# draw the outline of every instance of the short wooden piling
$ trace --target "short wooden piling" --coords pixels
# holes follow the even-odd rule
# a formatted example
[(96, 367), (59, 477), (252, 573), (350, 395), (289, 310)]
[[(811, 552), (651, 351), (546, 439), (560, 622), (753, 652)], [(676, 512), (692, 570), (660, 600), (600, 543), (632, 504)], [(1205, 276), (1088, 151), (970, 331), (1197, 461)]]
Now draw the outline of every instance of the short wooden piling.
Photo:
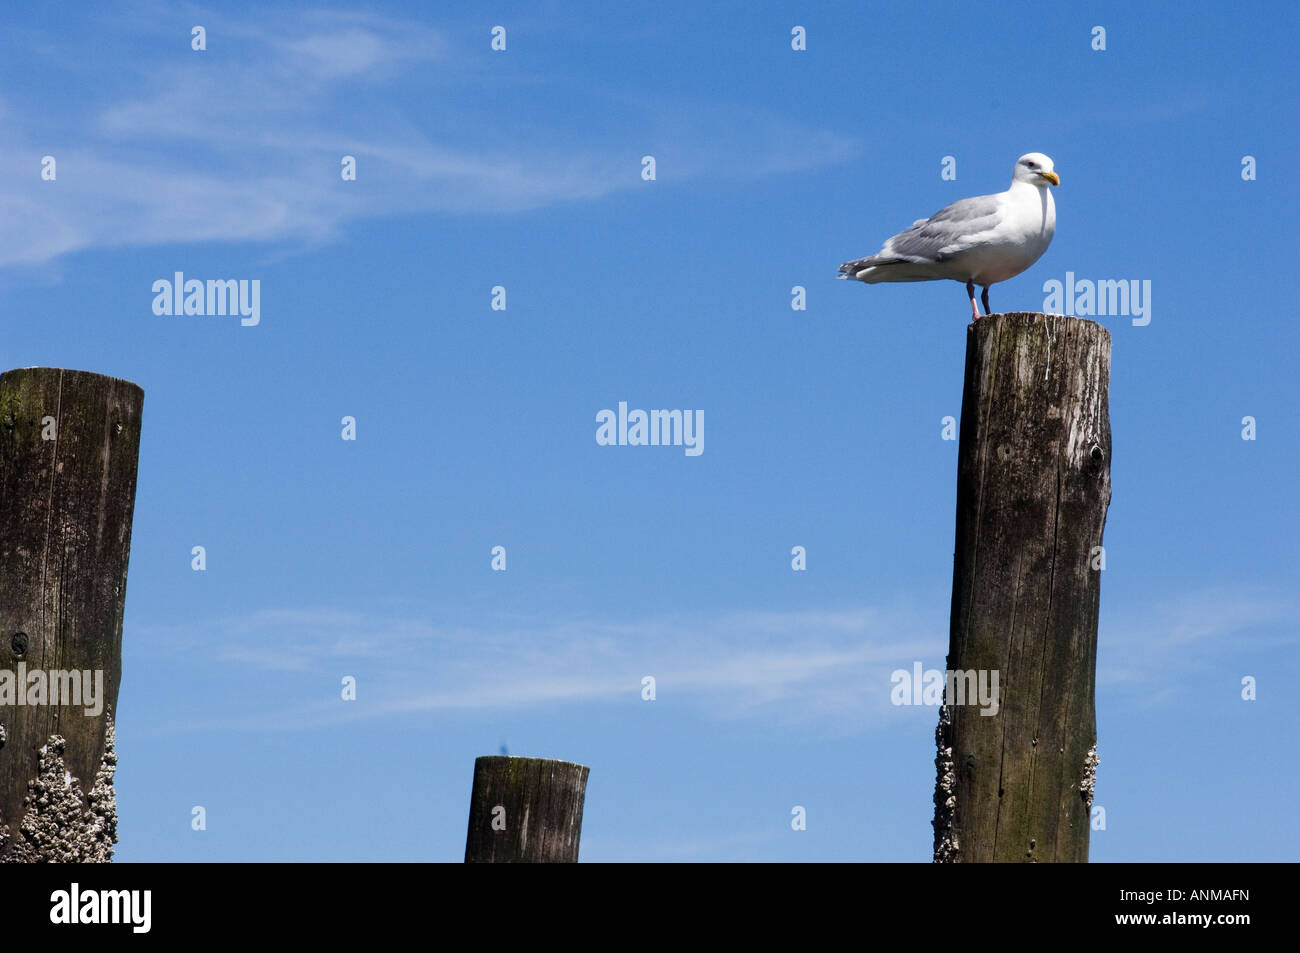
[(588, 767), (566, 761), (502, 756), (484, 756), (476, 759), (470, 807), (465, 862), (577, 862)]
[(117, 833), (112, 781), (115, 762), (113, 718), (120, 683), (122, 630), (144, 392), (131, 382), (88, 372), (53, 368), (25, 368), (0, 374), (0, 861), (110, 861)]

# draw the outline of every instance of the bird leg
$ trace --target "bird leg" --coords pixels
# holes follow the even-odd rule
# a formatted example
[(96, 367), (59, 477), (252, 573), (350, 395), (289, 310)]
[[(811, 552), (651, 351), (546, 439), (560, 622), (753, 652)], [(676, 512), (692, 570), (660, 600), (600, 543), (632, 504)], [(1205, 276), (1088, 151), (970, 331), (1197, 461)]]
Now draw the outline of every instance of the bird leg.
[(990, 314), (989, 297), (989, 286), (985, 285), (981, 297), (984, 309), (986, 315)]
[[(975, 300), (974, 285), (973, 281), (966, 282), (966, 290), (969, 297), (973, 315), (972, 320), (977, 321), (980, 317)], [(986, 288), (985, 294), (988, 293)], [(987, 310), (987, 301), (986, 308)]]

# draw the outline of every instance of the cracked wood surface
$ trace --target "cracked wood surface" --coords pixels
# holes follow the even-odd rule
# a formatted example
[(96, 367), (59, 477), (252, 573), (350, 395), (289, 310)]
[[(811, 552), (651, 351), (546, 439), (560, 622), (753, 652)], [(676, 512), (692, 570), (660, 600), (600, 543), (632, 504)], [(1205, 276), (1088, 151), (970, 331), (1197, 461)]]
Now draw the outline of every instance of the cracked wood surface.
[(88, 372), (53, 368), (24, 368), (0, 374), (0, 670), (103, 671), (102, 711), (88, 716), (83, 705), (0, 705), (0, 857), (23, 846), (19, 828), (31, 782), (37, 782), (43, 755), (48, 758), (53, 743), (83, 802), (89, 803), (105, 763), (112, 713), (116, 711), (121, 668), (122, 629), (144, 392), (134, 383)]
[(485, 756), (476, 758), (467, 835), (465, 862), (577, 862), (586, 786), (589, 768), (579, 764), (558, 760), (501, 756)]
[(981, 715), (978, 705), (947, 707), (937, 732), (939, 780), (936, 787), (935, 856), (936, 861), (1087, 861), (1096, 733), (1094, 698), (1097, 627), (1101, 572), (1095, 568), (1109, 502), (1111, 442), (1107, 398), (1111, 344), (1109, 332), (1091, 320), (1015, 312), (982, 318), (969, 326), (959, 448), (954, 564), (948, 669), (999, 671), (999, 708), (996, 716)]

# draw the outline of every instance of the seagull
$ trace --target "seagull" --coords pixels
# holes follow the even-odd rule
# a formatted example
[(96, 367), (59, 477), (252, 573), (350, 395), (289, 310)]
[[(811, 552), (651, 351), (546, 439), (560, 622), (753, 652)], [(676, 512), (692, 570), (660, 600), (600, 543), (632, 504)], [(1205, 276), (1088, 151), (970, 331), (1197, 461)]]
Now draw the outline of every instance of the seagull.
[(1005, 192), (961, 199), (886, 241), (879, 254), (841, 264), (838, 277), (872, 283), (950, 279), (965, 282), (974, 321), (981, 317), (975, 303), (974, 285), (983, 285), (981, 298), (986, 316), (989, 312), (988, 286), (1016, 276), (1034, 264), (1048, 248), (1055, 231), (1055, 206), (1049, 187), (1060, 185), (1052, 159), (1041, 153), (1029, 153), (1017, 159), (1010, 187)]

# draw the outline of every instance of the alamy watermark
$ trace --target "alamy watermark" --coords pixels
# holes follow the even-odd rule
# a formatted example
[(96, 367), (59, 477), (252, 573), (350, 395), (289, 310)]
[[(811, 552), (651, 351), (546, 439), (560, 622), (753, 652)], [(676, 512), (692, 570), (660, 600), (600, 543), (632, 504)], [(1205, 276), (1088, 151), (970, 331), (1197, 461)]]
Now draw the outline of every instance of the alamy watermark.
[(1075, 316), (1132, 316), (1132, 326), (1147, 326), (1151, 319), (1151, 279), (1123, 279), (1116, 280), (1104, 279), (1095, 282), (1089, 279), (1076, 279), (1073, 271), (1067, 271), (1065, 281), (1050, 279), (1043, 283), (1042, 291), (1048, 296), (1044, 299), (1043, 312), (1050, 314), (1069, 314)]
[(619, 401), (617, 416), (613, 410), (603, 409), (596, 414), (596, 443), (602, 446), (684, 446), (686, 456), (698, 456), (704, 452), (703, 410), (628, 410), (627, 401)]
[(260, 279), (209, 279), (205, 282), (199, 279), (185, 279), (182, 272), (175, 272), (172, 280), (159, 278), (151, 285), (155, 296), (152, 305), (153, 314), (161, 316), (180, 315), (208, 316), (213, 315), (240, 315), (242, 326), (256, 326), (260, 321)]
[(51, 908), (49, 916), (51, 924), (60, 925), (92, 924), (101, 925), (129, 925), (136, 934), (151, 932), (152, 891), (136, 889), (82, 889), (78, 882), (72, 882), (68, 890), (56, 890), (50, 894)]
[(20, 661), (16, 670), (0, 669), (0, 706), (37, 706), (41, 705), (83, 707), (87, 716), (98, 717), (104, 709), (104, 670), (28, 670), (25, 662)]
[(910, 705), (979, 705), (981, 717), (997, 715), (999, 708), (999, 670), (949, 670), (945, 672), (935, 669), (924, 670), (921, 662), (917, 661), (910, 672), (901, 668), (891, 673), (891, 701), (895, 706)]

